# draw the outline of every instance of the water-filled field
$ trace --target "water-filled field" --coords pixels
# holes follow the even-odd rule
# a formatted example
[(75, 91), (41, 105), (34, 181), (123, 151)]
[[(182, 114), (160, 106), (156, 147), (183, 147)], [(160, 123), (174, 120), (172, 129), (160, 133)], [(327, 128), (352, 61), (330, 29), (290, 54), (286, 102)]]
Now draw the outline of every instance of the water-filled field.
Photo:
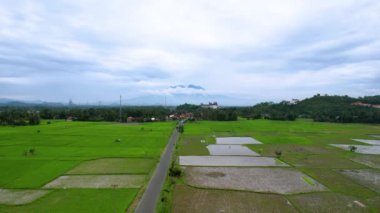
[[(316, 211), (325, 212), (376, 212), (380, 211), (380, 195), (378, 189), (378, 165), (380, 161), (380, 154), (375, 152), (368, 153), (362, 152), (363, 148), (367, 150), (376, 150), (380, 131), (380, 125), (326, 123), (314, 122), (310, 120), (284, 121), (254, 120), (240, 120), (233, 122), (221, 122), (199, 121), (186, 124), (185, 131), (178, 144), (177, 153), (177, 163), (182, 166), (184, 174), (173, 188), (171, 205), (173, 212), (182, 212), (183, 208), (188, 212), (247, 212), (251, 210), (277, 212), (290, 211), (312, 212)], [(212, 148), (218, 146), (229, 146), (224, 144), (246, 147), (258, 154), (258, 156), (244, 156), (243, 150), (240, 157), (236, 149), (225, 147)], [(252, 159), (270, 160), (273, 164), (261, 164)], [(245, 143), (239, 143), (243, 137)], [(352, 150), (352, 145), (357, 148)], [(195, 198), (202, 195), (201, 199)], [(262, 143), (251, 143), (257, 141)], [(250, 162), (243, 165), (243, 162)], [(219, 154), (224, 156), (215, 156)]]

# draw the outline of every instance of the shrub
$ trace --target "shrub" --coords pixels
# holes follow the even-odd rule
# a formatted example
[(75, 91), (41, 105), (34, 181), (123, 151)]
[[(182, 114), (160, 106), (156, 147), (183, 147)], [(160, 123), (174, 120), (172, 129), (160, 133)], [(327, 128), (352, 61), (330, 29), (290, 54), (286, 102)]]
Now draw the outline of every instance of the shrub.
[(30, 154), (33, 155), (34, 155), (36, 150), (34, 148), (30, 148), (29, 151)]
[(169, 169), (169, 176), (174, 177), (180, 177), (182, 175), (182, 171), (180, 167), (173, 164), (175, 163), (173, 162), (171, 167)]
[(350, 146), (349, 147), (349, 148), (351, 152), (355, 152), (357, 149), (357, 147), (352, 145)]
[(276, 157), (279, 158), (281, 157), (282, 153), (282, 151), (278, 150), (276, 150), (275, 153)]

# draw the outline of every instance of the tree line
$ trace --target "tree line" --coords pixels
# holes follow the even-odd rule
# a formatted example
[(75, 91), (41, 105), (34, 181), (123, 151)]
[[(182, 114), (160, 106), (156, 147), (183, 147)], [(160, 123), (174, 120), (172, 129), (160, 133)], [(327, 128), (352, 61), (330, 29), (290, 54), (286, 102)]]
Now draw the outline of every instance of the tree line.
[(40, 117), (38, 111), (32, 110), (19, 109), (15, 109), (11, 108), (13, 109), (0, 109), (0, 125), (10, 125), (17, 126), (32, 125), (36, 125), (40, 124)]
[(243, 107), (239, 109), (239, 115), (248, 119), (256, 119), (261, 118), (275, 120), (294, 120), (297, 118), (310, 118), (315, 121), (326, 122), (353, 123), (380, 123), (380, 109), (371, 106), (359, 105), (354, 105), (355, 102), (360, 102), (373, 105), (380, 104), (380, 96), (371, 96), (355, 98), (347, 96), (338, 96), (320, 95), (318, 94), (310, 98), (295, 102), (283, 101), (279, 103), (267, 102), (258, 104), (252, 107)]

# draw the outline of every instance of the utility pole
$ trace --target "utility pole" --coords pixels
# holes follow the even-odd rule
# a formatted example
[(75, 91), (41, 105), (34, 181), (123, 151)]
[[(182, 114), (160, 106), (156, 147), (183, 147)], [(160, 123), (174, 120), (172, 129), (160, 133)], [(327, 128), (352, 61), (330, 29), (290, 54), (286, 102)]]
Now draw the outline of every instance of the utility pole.
[(167, 107), (167, 103), (166, 94), (165, 97), (165, 109)]
[(121, 100), (122, 96), (120, 94), (120, 100), (119, 113), (119, 122), (121, 123), (122, 122), (122, 118), (121, 107)]

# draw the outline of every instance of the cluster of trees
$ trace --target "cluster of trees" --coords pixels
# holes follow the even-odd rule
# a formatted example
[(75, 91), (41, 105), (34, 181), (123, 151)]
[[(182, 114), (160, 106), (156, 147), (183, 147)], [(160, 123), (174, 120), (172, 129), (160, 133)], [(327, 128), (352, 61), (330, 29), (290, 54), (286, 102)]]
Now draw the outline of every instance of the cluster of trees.
[(373, 104), (380, 104), (380, 96), (375, 96), (354, 98), (346, 96), (338, 96), (320, 95), (318, 94), (310, 98), (305, 99), (296, 103), (292, 103), (285, 101), (278, 103), (267, 102), (258, 104), (252, 107), (242, 108), (239, 109), (239, 115), (247, 118), (248, 119), (255, 119), (260, 118), (276, 120), (294, 120), (297, 118), (310, 118), (316, 121), (327, 122), (356, 123), (380, 123), (380, 109), (368, 106), (361, 106), (353, 105), (354, 102), (359, 102)]
[(231, 107), (229, 108), (222, 108), (216, 109), (202, 108), (202, 107), (198, 105), (188, 104), (184, 104), (176, 107), (175, 113), (179, 114), (184, 113), (193, 113), (194, 118), (198, 120), (205, 120), (226, 121), (233, 121), (237, 120), (238, 116), (238, 112), (237, 112), (236, 108)]
[[(113, 107), (86, 107), (82, 108), (78, 107), (70, 108), (72, 107), (29, 107), (31, 106), (25, 107), (8, 106), (6, 107), (0, 107), (0, 125), (36, 125), (40, 123), (40, 119), (63, 119), (72, 118), (72, 120), (85, 121), (120, 121), (120, 113), (119, 108)], [(150, 121), (154, 118), (157, 120), (164, 120), (171, 110), (163, 107), (124, 107), (121, 111), (121, 116), (122, 122), (127, 122), (128, 117), (133, 117), (133, 121), (141, 122)]]
[[(73, 108), (41, 108), (40, 113), (41, 118), (46, 119), (65, 119), (71, 116), (74, 120), (83, 121), (120, 121), (120, 109), (117, 107), (98, 107), (82, 108), (77, 107)], [(157, 107), (142, 107), (123, 107), (121, 110), (121, 118), (122, 122), (127, 122), (128, 117), (133, 117), (135, 122), (136, 121), (142, 122), (147, 121), (151, 121), (151, 118), (154, 118), (158, 120), (165, 120), (165, 118), (170, 112), (170, 110), (166, 108), (157, 106)]]
[(40, 116), (38, 112), (37, 111), (20, 109), (13, 109), (7, 108), (5, 109), (0, 109), (0, 125), (11, 125), (15, 126), (28, 125), (36, 125), (40, 124)]

